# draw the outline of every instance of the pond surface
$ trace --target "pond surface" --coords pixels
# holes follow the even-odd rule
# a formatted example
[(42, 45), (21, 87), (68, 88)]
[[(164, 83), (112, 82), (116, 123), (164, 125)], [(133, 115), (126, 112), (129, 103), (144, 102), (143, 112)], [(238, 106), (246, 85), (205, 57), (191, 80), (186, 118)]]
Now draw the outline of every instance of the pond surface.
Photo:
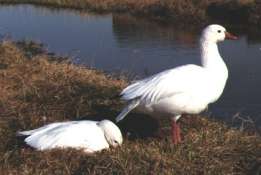
[[(125, 15), (97, 15), (89, 13), (69, 10), (58, 10), (41, 7), (36, 7), (28, 5), (19, 5), (15, 6), (0, 6), (0, 34), (3, 36), (9, 36), (16, 40), (24, 39), (38, 41), (45, 44), (49, 51), (64, 55), (71, 56), (75, 64), (84, 64), (102, 70), (112, 72), (124, 72), (139, 78), (154, 74), (163, 70), (184, 64), (191, 63), (200, 64), (199, 58), (198, 39), (200, 32), (191, 30), (191, 26), (181, 29), (179, 26), (162, 24)], [(209, 112), (215, 116), (225, 117), (230, 120), (236, 114), (245, 117), (249, 116), (258, 123), (261, 123), (261, 34), (252, 36), (246, 32), (241, 32), (239, 41), (225, 41), (219, 45), (220, 52), (228, 66), (230, 75), (225, 91), (221, 99), (216, 103), (210, 107)], [(233, 33), (238, 33), (238, 31), (230, 31)]]

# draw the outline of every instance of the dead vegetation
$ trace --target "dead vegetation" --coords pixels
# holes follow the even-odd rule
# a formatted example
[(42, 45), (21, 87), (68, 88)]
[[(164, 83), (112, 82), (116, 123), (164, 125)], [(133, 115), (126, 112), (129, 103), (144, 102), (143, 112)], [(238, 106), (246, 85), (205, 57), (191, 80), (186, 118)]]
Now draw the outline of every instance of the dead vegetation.
[(163, 19), (168, 21), (172, 20), (176, 22), (178, 21), (183, 23), (192, 24), (205, 24), (211, 22), (215, 22), (225, 21), (231, 23), (235, 23), (240, 25), (245, 24), (249, 24), (257, 26), (261, 26), (261, 4), (259, 0), (225, 0), (227, 1), (219, 0), (169, 0), (122, 0), (79, 0), (75, 1), (69, 0), (0, 0), (0, 3), (5, 4), (18, 4), (24, 3), (31, 4), (48, 6), (58, 8), (71, 8), (83, 10), (91, 10), (97, 12), (125, 12), (133, 14), (142, 16), (146, 16), (158, 19)]
[(207, 174), (211, 175), (220, 174), (260, 174), (261, 158), (261, 137), (255, 133), (249, 133), (229, 128), (225, 124), (196, 116), (182, 119), (184, 143), (177, 146), (172, 146), (169, 131), (169, 121), (161, 121), (161, 136), (153, 136), (158, 128), (158, 123), (147, 116), (142, 116), (135, 114), (126, 118), (120, 125), (125, 137), (122, 147), (90, 155), (72, 149), (47, 151), (36, 151), (24, 145), (22, 140), (16, 137), (16, 131), (35, 128), (54, 121), (109, 118), (113, 120), (122, 106), (121, 102), (117, 96), (122, 88), (128, 83), (122, 78), (116, 79), (97, 71), (72, 65), (66, 61), (53, 61), (46, 52), (33, 43), (16, 44), (5, 41), (0, 46), (0, 143), (0, 174), (87, 174), (186, 174)]

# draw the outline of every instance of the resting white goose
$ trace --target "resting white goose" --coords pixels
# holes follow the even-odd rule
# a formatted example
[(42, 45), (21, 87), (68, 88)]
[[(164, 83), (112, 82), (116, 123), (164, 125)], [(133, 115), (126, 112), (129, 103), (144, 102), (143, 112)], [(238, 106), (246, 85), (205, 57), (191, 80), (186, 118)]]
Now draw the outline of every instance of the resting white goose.
[(103, 120), (99, 122), (97, 121), (74, 121), (54, 123), (46, 125), (37, 129), (26, 131), (18, 132), (18, 136), (29, 136), (25, 140), (26, 143), (32, 147), (38, 150), (47, 150), (55, 148), (64, 148), (68, 147), (72, 148), (81, 149), (88, 153), (91, 153), (105, 149), (107, 149), (111, 146), (115, 147), (122, 144), (122, 135), (120, 129), (112, 122), (108, 120)]
[(208, 104), (216, 101), (221, 95), (225, 86), (228, 76), (228, 70), (218, 50), (217, 42), (227, 39), (236, 39), (238, 38), (227, 32), (225, 28), (217, 24), (213, 24), (206, 27), (203, 31), (200, 40), (201, 61), (202, 65), (201, 66), (190, 64), (181, 66), (161, 72), (155, 75), (132, 84), (125, 88), (121, 93), (122, 99), (127, 101), (128, 104), (117, 117), (116, 120), (118, 122), (124, 118), (131, 110), (136, 109), (141, 112), (156, 116), (161, 116), (170, 117), (172, 120), (172, 140), (174, 144), (181, 142), (180, 132), (180, 128), (177, 120), (184, 114), (197, 114), (207, 108)]

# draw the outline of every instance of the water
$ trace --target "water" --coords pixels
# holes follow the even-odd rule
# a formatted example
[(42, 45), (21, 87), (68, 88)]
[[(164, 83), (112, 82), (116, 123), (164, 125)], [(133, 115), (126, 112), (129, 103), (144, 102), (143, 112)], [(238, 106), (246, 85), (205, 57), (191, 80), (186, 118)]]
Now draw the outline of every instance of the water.
[[(145, 77), (169, 68), (184, 64), (191, 63), (199, 64), (199, 51), (197, 43), (199, 32), (191, 30), (190, 25), (186, 29), (173, 25), (159, 24), (155, 22), (142, 19), (138, 19), (125, 15), (99, 15), (83, 12), (67, 10), (57, 10), (27, 5), (19, 5), (15, 6), (4, 6), (0, 7), (0, 34), (10, 36), (16, 40), (24, 39), (38, 41), (44, 43), (50, 51), (63, 55), (71, 56), (75, 64), (85, 64), (92, 67), (106, 71), (113, 72), (127, 72), (132, 75), (138, 77)], [(244, 117), (249, 116), (258, 123), (261, 123), (261, 67), (261, 34), (253, 36), (243, 32), (238, 41), (226, 41), (219, 45), (220, 51), (229, 69), (229, 80), (222, 98), (216, 103), (210, 107), (209, 111), (216, 116), (226, 117), (230, 119), (232, 115), (239, 114)]]

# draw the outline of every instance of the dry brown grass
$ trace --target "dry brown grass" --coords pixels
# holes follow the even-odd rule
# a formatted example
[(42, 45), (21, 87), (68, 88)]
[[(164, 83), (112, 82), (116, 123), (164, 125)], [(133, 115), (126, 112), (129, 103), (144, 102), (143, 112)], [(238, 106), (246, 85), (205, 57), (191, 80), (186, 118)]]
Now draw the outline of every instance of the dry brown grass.
[(127, 12), (132, 14), (152, 17), (158, 19), (170, 20), (177, 21), (184, 23), (192, 24), (205, 24), (210, 22), (214, 22), (218, 20), (224, 21), (232, 23), (242, 24), (250, 24), (258, 26), (261, 26), (261, 3), (257, 0), (186, 0), (117, 0), (51, 0), (0, 0), (0, 3), (8, 4), (19, 3), (28, 3), (38, 5), (43, 5), (52, 7), (65, 8), (85, 9), (92, 10), (98, 12)]
[(51, 122), (58, 121), (103, 118), (113, 119), (119, 111), (122, 105), (117, 96), (121, 89), (127, 84), (125, 80), (112, 78), (98, 71), (79, 67), (70, 64), (65, 61), (60, 62), (52, 61), (48, 55), (35, 44), (30, 43), (25, 46), (20, 43), (18, 48), (13, 42), (3, 42), (0, 46), (0, 141), (0, 174), (25, 174), (124, 174), (128, 175), (135, 174), (207, 174), (211, 175), (220, 174), (252, 174), (260, 172), (261, 160), (261, 137), (254, 133), (245, 133), (228, 127), (221, 123), (196, 116), (182, 119), (184, 142), (177, 146), (172, 146), (169, 134), (169, 121), (161, 121), (162, 135), (157, 137), (152, 135), (157, 129), (157, 123), (148, 117), (135, 114), (126, 118), (121, 124), (122, 131), (132, 133), (128, 138), (126, 135), (122, 147), (90, 155), (72, 149), (47, 151), (36, 151), (24, 145), (22, 140), (16, 137), (16, 131), (38, 127)]

